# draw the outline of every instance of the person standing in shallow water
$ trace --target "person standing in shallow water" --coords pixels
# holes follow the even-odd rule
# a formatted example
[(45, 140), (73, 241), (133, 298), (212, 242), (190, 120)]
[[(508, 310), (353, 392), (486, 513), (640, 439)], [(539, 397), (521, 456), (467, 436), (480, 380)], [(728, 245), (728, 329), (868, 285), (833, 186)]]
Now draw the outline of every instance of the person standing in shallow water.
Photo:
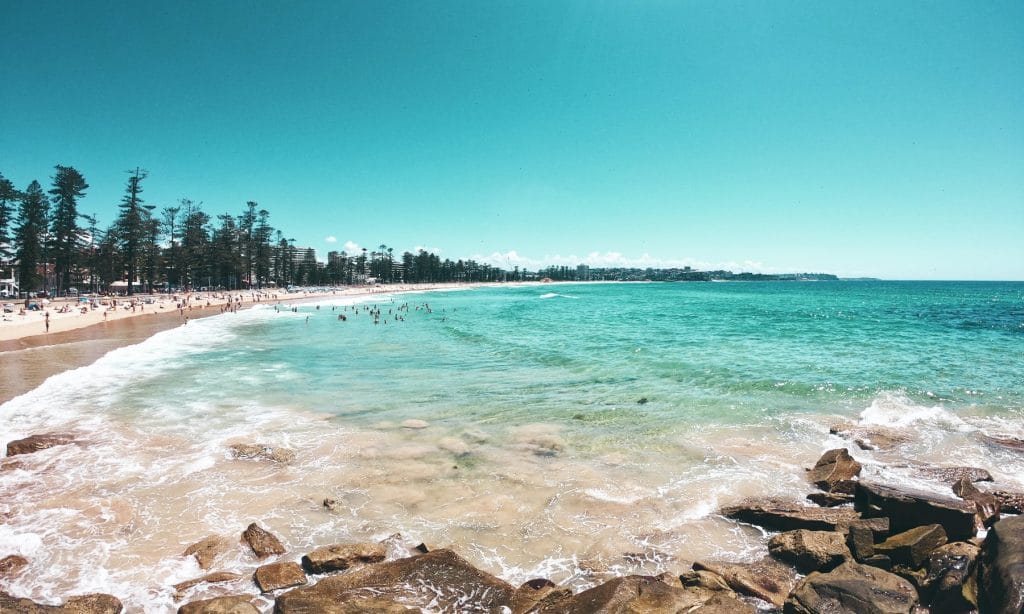
[(46, 311), (44, 315), (45, 315), (45, 330), (48, 334), (49, 331), (50, 325), (50, 315), (49, 311)]

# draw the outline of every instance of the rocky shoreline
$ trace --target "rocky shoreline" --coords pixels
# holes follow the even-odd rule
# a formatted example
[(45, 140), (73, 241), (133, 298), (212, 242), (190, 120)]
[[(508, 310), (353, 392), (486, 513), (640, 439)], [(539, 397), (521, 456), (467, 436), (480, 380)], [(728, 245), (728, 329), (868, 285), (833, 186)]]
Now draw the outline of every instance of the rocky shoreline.
[[(240, 538), (212, 535), (188, 547), (181, 556), (192, 557), (207, 574), (175, 585), (179, 614), (313, 614), (432, 612), (488, 612), (517, 614), (662, 613), (737, 614), (772, 611), (794, 614), (895, 613), (906, 614), (977, 612), (1007, 614), (1024, 612), (1024, 516), (1020, 516), (1024, 495), (995, 488), (987, 471), (970, 467), (924, 467), (921, 472), (949, 485), (948, 493), (920, 490), (860, 479), (861, 467), (845, 447), (827, 451), (808, 472), (808, 503), (770, 499), (750, 500), (718, 510), (723, 517), (762, 528), (769, 536), (767, 557), (752, 564), (697, 560), (689, 570), (655, 576), (621, 576), (578, 593), (540, 577), (516, 587), (472, 565), (452, 550), (410, 544), (397, 534), (379, 543), (330, 544), (300, 555), (288, 552), (275, 535), (253, 522), (239, 536), (252, 553), (253, 567), (249, 575), (215, 570), (218, 558)], [(45, 605), (0, 592), (0, 613), (116, 614), (125, 610), (117, 596), (97, 594), (70, 597), (60, 606)], [(41, 434), (7, 444), (8, 458), (74, 442), (71, 433)], [(255, 444), (234, 446), (235, 456), (287, 463), (290, 451)], [(0, 554), (0, 581), (15, 579), (29, 563), (22, 556)], [(859, 434), (835, 428), (859, 447), (884, 444), (883, 433)], [(1015, 449), (1023, 442), (1001, 439), (993, 444)]]

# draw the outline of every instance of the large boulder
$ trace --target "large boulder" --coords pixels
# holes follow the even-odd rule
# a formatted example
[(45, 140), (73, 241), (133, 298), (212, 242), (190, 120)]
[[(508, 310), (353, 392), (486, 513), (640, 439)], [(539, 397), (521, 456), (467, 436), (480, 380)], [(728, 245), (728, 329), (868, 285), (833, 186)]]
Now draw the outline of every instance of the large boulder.
[(246, 529), (241, 536), (249, 545), (257, 558), (262, 559), (272, 555), (284, 554), (286, 550), (276, 536), (262, 528), (255, 523), (251, 523)]
[(788, 614), (910, 614), (918, 600), (917, 591), (911, 583), (896, 575), (880, 569), (851, 562), (844, 563), (829, 573), (814, 572), (803, 579), (786, 600), (784, 612)]
[(215, 536), (209, 536), (190, 546), (184, 551), (183, 556), (194, 556), (201, 569), (206, 570), (210, 569), (214, 563), (217, 557), (227, 551), (230, 546), (229, 540), (223, 537), (214, 535)]
[(754, 563), (694, 562), (692, 568), (697, 571), (709, 571), (722, 577), (730, 588), (738, 593), (766, 601), (777, 607), (782, 607), (786, 597), (796, 584), (796, 574), (794, 569), (771, 558), (767, 557)]
[(947, 543), (947, 536), (942, 526), (936, 524), (912, 528), (907, 531), (892, 536), (885, 541), (874, 546), (875, 552), (889, 557), (893, 563), (905, 565), (913, 569), (921, 567), (935, 549)]
[(719, 512), (725, 517), (779, 531), (803, 529), (825, 531), (845, 530), (851, 522), (858, 519), (859, 515), (855, 510), (847, 508), (826, 508), (806, 506), (790, 501), (775, 499), (751, 499), (736, 505), (724, 507)]
[(50, 433), (44, 434), (33, 435), (26, 438), (9, 442), (6, 447), (7, 456), (12, 456), (22, 454), (27, 454), (57, 446), (74, 443), (75, 439), (72, 435), (61, 433)]
[(895, 532), (902, 532), (920, 526), (935, 524), (941, 524), (951, 540), (965, 540), (975, 535), (975, 505), (958, 499), (920, 490), (886, 485), (861, 480), (857, 483), (855, 509), (867, 516), (883, 516), (889, 518), (891, 530)]
[(806, 499), (821, 507), (833, 507), (854, 502), (854, 495), (837, 492), (827, 492), (817, 491), (807, 494)]
[(336, 605), (355, 598), (378, 597), (408, 606), (446, 611), (497, 611), (503, 607), (510, 607), (516, 591), (511, 585), (474, 567), (451, 550), (441, 548), (419, 556), (371, 564), (352, 569), (346, 573), (325, 578), (312, 586), (294, 589), (278, 597), (275, 608), (276, 614), (287, 614), (330, 611)]
[(687, 614), (755, 614), (757, 610), (754, 606), (743, 602), (732, 596), (722, 594), (714, 596), (702, 605), (695, 609), (687, 610)]
[(1016, 516), (1000, 520), (990, 530), (983, 545), (980, 558), (978, 578), (979, 590), (979, 608), (982, 614), (1020, 614), (1024, 609), (1024, 516)]
[(781, 533), (772, 537), (769, 541), (768, 547), (771, 554), (780, 560), (792, 564), (802, 573), (808, 573), (812, 571), (830, 571), (852, 556), (841, 533), (822, 531), (800, 530)]
[(236, 573), (222, 571), (209, 574), (175, 584), (173, 587), (177, 593), (181, 593), (195, 586), (202, 584), (208, 584), (229, 582), (241, 579), (241, 575)]
[(518, 588), (513, 596), (511, 608), (513, 614), (523, 614), (529, 612), (538, 612), (553, 609), (560, 605), (568, 602), (574, 596), (570, 588), (559, 587), (549, 580), (542, 578), (537, 578), (525, 582)]
[(251, 602), (252, 597), (245, 595), (233, 595), (195, 601), (181, 606), (178, 610), (178, 614), (259, 614), (259, 610)]
[(347, 569), (354, 565), (380, 562), (384, 560), (387, 553), (387, 546), (381, 542), (380, 544), (337, 544), (318, 548), (302, 557), (302, 565), (309, 573), (318, 574)]
[[(402, 605), (391, 600), (372, 597), (347, 596), (345, 601), (326, 603), (318, 603), (311, 609), (302, 609), (303, 606), (287, 605), (284, 610), (275, 606), (274, 613), (280, 613), (286, 612), (297, 614), (420, 614), (423, 610), (419, 608), (413, 608)], [(277, 606), (282, 602), (278, 601)]]
[(972, 574), (980, 551), (979, 547), (966, 542), (953, 542), (938, 548), (930, 555), (927, 566), (928, 573), (924, 580), (923, 594), (932, 614), (953, 614), (977, 610), (977, 587)]
[(848, 530), (846, 542), (849, 550), (856, 561), (861, 562), (875, 555), (874, 546), (874, 534), (870, 528), (861, 524), (852, 524)]
[(989, 472), (982, 468), (966, 466), (953, 466), (951, 467), (920, 467), (916, 468), (916, 472), (924, 477), (942, 482), (948, 484), (952, 484), (961, 479), (965, 478), (971, 482), (979, 482), (983, 481), (990, 482), (994, 480)]
[(966, 501), (972, 502), (976, 506), (975, 528), (980, 530), (995, 523), (1000, 517), (1001, 502), (994, 495), (981, 492), (967, 477), (962, 477), (952, 484), (952, 490), (955, 495)]
[(263, 593), (268, 593), (278, 590), (307, 584), (307, 578), (301, 566), (295, 562), (278, 562), (257, 567), (253, 577), (254, 581)]
[(611, 614), (615, 613), (648, 614), (687, 612), (696, 607), (703, 605), (704, 601), (693, 593), (681, 587), (668, 585), (656, 577), (635, 575), (615, 578), (560, 602), (556, 601), (545, 603), (538, 609), (528, 610), (533, 614)]
[(807, 475), (809, 480), (823, 491), (853, 494), (856, 484), (854, 479), (860, 474), (862, 467), (860, 463), (853, 459), (846, 448), (841, 448), (826, 451)]
[(60, 606), (54, 606), (38, 604), (28, 599), (14, 597), (4, 592), (0, 592), (0, 612), (15, 614), (119, 614), (124, 610), (121, 602), (115, 597), (105, 594), (91, 594), (69, 598)]

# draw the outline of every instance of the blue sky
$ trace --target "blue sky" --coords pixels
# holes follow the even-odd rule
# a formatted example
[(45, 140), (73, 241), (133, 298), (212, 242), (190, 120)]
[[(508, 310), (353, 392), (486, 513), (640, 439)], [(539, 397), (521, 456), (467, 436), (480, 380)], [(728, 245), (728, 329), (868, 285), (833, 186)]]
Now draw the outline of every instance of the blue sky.
[(213, 215), (239, 211), (254, 199), (297, 244), (316, 247), (319, 254), (348, 245), (439, 248), (442, 257), (488, 259), (495, 264), (688, 265), (758, 271), (825, 271), (847, 276), (936, 279), (1024, 279), (1024, 2), (630, 2), (474, 1), (460, 2), (60, 2), (4, 0), (0, 14), (6, 26), (0, 44), (0, 172), (23, 188), (32, 178), (48, 184), (55, 164), (76, 166), (92, 185), (80, 209), (112, 222), (130, 168), (148, 168), (143, 197), (160, 208), (191, 197)]

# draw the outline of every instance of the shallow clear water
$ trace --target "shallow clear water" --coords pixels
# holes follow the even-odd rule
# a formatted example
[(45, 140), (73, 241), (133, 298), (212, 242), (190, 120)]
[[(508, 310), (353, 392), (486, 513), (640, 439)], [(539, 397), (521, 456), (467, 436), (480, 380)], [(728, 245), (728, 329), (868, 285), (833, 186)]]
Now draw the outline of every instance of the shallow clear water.
[[(698, 558), (750, 559), (766, 551), (762, 533), (716, 517), (714, 510), (751, 494), (802, 498), (809, 490), (802, 473), (824, 450), (850, 443), (829, 434), (828, 426), (844, 420), (899, 428), (908, 441), (888, 451), (851, 450), (871, 475), (920, 482), (908, 466), (917, 463), (968, 464), (988, 468), (1006, 488), (1024, 489), (1024, 457), (983, 443), (982, 434), (1024, 437), (1024, 284), (1019, 283), (881, 282), (596, 284), (509, 287), (339, 300), (277, 310), (267, 307), (200, 320), (113, 352), (87, 367), (53, 377), (39, 388), (0, 407), (0, 442), (46, 431), (73, 431), (83, 443), (39, 452), (0, 472), (0, 556), (17, 551), (32, 560), (29, 571), (0, 589), (51, 602), (70, 594), (99, 590), (116, 594), (133, 607), (159, 613), (177, 603), (169, 585), (201, 574), (193, 561), (178, 556), (186, 546), (211, 533), (235, 535), (256, 519), (280, 535), (294, 558), (317, 544), (382, 538), (398, 530), (412, 542), (453, 546), (476, 564), (515, 583), (540, 574), (582, 588), (614, 573), (679, 571)], [(298, 459), (290, 465), (231, 459), (226, 446), (239, 442), (260, 442), (294, 449)], [(239, 546), (217, 568), (249, 572), (256, 562)], [(404, 428), (406, 420), (424, 420), (426, 428)], [(325, 497), (339, 502), (332, 511), (322, 507)], [(368, 313), (379, 307), (379, 325)]]

